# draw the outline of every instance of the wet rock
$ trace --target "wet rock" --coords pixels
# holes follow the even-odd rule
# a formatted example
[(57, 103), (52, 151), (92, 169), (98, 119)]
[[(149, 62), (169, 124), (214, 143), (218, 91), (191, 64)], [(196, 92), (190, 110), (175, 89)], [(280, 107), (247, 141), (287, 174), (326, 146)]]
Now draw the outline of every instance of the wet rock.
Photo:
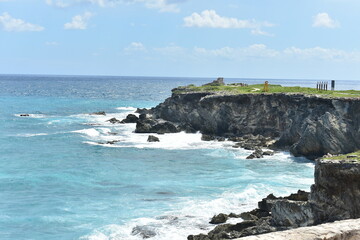
[(228, 215), (221, 213), (220, 214), (213, 216), (210, 222), (208, 222), (212, 224), (216, 224), (225, 223), (227, 221), (228, 217)]
[(148, 142), (160, 142), (159, 138), (155, 136), (151, 135), (149, 135), (147, 141)]
[(156, 236), (156, 232), (150, 227), (146, 226), (137, 226), (133, 228), (131, 234), (134, 235), (139, 235), (144, 239), (150, 238)]
[(23, 117), (29, 117), (31, 115), (27, 114), (21, 114), (18, 116)]
[(107, 141), (106, 144), (111, 144), (112, 145), (118, 142), (120, 142), (120, 140), (114, 140), (110, 141)]
[(263, 151), (260, 149), (256, 149), (253, 153), (249, 155), (246, 159), (262, 158), (263, 158)]
[(263, 198), (259, 203), (258, 201), (258, 206), (259, 210), (261, 210), (267, 212), (271, 212), (271, 210), (275, 203), (280, 198), (275, 197), (273, 194), (269, 194), (266, 198)]
[(212, 141), (216, 139), (216, 137), (212, 135), (210, 135), (202, 134), (201, 140), (204, 141)]
[(113, 124), (117, 124), (122, 122), (121, 121), (115, 118), (112, 118), (106, 121), (109, 122)]
[(96, 112), (89, 114), (92, 115), (104, 115), (105, 117), (106, 113), (103, 111), (98, 111), (100, 112)]
[(315, 223), (315, 220), (311, 204), (308, 202), (298, 201), (294, 201), (283, 199), (284, 200), (279, 200), (275, 202), (272, 210), (272, 221), (273, 225), (277, 226), (286, 227), (300, 227), (312, 225)]
[(264, 151), (263, 154), (265, 156), (270, 156), (274, 155), (274, 152), (272, 151)]
[(298, 191), (298, 192), (294, 194), (289, 195), (288, 197), (284, 197), (284, 199), (286, 199), (296, 201), (308, 201), (310, 193), (305, 191), (299, 190)]
[(128, 114), (126, 118), (121, 121), (121, 123), (136, 123), (138, 120), (139, 119), (136, 115), (132, 114)]

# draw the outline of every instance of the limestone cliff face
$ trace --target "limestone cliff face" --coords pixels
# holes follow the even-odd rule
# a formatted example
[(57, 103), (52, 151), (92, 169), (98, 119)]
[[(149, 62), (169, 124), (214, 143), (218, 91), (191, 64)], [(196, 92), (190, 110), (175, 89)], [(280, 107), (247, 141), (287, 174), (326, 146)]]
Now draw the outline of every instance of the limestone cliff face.
[(317, 222), (332, 221), (353, 218), (360, 218), (360, 162), (347, 160), (340, 161), (332, 160), (318, 160), (315, 169), (315, 184), (311, 187), (310, 202), (314, 203), (313, 207), (316, 219)]
[(201, 92), (190, 93), (174, 94), (156, 107), (147, 112), (152, 119), (160, 119), (174, 123), (178, 131), (191, 129), (207, 134), (222, 136), (241, 136), (247, 134), (269, 136), (278, 139), (276, 147), (289, 148), (292, 153), (297, 156), (302, 155), (313, 159), (328, 153), (334, 154), (347, 153), (360, 149), (360, 100), (343, 98), (329, 99), (313, 96), (307, 96), (300, 94), (249, 94), (229, 95)]

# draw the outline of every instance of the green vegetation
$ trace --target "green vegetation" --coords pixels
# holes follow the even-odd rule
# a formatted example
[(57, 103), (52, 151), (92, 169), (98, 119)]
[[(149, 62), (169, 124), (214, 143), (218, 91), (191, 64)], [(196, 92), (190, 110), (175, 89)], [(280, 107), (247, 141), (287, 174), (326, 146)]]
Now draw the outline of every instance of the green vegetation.
[[(254, 93), (252, 94), (264, 93), (263, 88), (264, 90), (264, 84), (258, 84), (254, 85), (242, 86), (235, 84), (226, 85), (220, 86), (214, 86), (210, 85), (196, 86), (192, 84), (185, 87), (180, 87), (174, 90), (174, 93), (197, 92), (228, 92), (233, 94), (237, 94)], [(291, 87), (286, 87), (279, 85), (269, 85), (269, 89), (268, 93), (299, 93), (313, 95), (320, 95), (331, 98), (336, 97), (360, 97), (360, 91), (353, 90), (339, 91), (330, 91), (332, 90), (324, 91), (325, 90), (319, 91), (314, 88), (302, 87), (297, 86)]]
[(323, 159), (328, 160), (353, 160), (360, 161), (360, 150), (352, 153), (341, 155), (339, 155), (331, 157), (326, 157)]

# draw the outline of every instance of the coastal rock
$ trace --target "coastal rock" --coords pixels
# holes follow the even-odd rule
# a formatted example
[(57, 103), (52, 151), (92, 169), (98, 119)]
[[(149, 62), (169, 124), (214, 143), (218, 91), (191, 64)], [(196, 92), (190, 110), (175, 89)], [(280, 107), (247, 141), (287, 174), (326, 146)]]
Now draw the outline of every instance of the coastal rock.
[(134, 235), (139, 235), (144, 239), (152, 238), (152, 237), (156, 236), (156, 232), (150, 227), (146, 226), (137, 226), (133, 228), (131, 234)]
[(115, 118), (112, 118), (108, 120), (107, 121), (113, 124), (121, 123), (121, 121)]
[[(328, 153), (333, 154), (348, 153), (360, 149), (360, 99), (328, 98), (298, 94), (281, 93), (269, 94), (240, 94), (234, 95), (211, 92), (191, 92), (183, 93), (176, 93), (154, 108), (146, 111), (152, 118), (170, 122), (184, 130), (183, 126), (207, 135), (226, 137), (238, 141), (237, 137), (243, 137), (248, 135), (263, 136), (258, 141), (263, 145), (281, 149), (289, 149), (296, 156), (305, 156), (312, 159), (323, 156)], [(253, 148), (247, 138), (247, 148)], [(243, 143), (234, 147), (244, 147)]]
[(136, 123), (138, 120), (139, 119), (136, 115), (132, 114), (128, 114), (126, 118), (121, 121), (121, 123)]
[(156, 133), (160, 134), (171, 133), (176, 133), (181, 131), (172, 123), (167, 121), (158, 120), (155, 120), (150, 118), (142, 119), (140, 117), (139, 121), (137, 121), (135, 133)]
[(202, 141), (212, 141), (216, 139), (216, 137), (212, 135), (209, 135), (203, 134), (201, 138)]
[(360, 218), (360, 162), (347, 159), (348, 160), (325, 160), (321, 159), (316, 161), (315, 172), (315, 183), (311, 189), (310, 200), (314, 205), (314, 212), (317, 223), (354, 218)]
[(90, 115), (104, 115), (105, 117), (106, 113), (104, 111), (100, 111), (98, 112), (90, 113)]
[(212, 224), (216, 224), (225, 223), (227, 221), (228, 217), (228, 215), (221, 213), (220, 214), (213, 216), (210, 222), (208, 222)]
[(299, 227), (313, 225), (315, 221), (313, 213), (311, 204), (308, 202), (298, 201), (294, 201), (283, 199), (285, 200), (279, 200), (275, 202), (271, 210), (272, 222), (273, 226), (286, 227)]
[(159, 138), (155, 136), (151, 135), (149, 135), (147, 141), (148, 142), (160, 142)]
[(21, 114), (18, 116), (23, 117), (29, 117), (31, 115), (27, 114)]
[(258, 148), (259, 149), (256, 149), (253, 153), (249, 155), (246, 159), (262, 158), (263, 158), (263, 152), (262, 150)]

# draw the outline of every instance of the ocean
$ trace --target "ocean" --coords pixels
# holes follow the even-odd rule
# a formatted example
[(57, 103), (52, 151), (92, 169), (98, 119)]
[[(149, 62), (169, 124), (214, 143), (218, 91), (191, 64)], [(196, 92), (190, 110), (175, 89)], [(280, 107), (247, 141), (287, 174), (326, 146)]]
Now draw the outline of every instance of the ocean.
[[(201, 134), (187, 134), (183, 133), (159, 135), (160, 143), (147, 143), (148, 134), (134, 134), (135, 124), (111, 124), (107, 120), (114, 117), (120, 120), (137, 109), (154, 107), (171, 95), (172, 88), (182, 85), (207, 83), (214, 79), (205, 78), (123, 77), (83, 76), (5, 75), (0, 75), (0, 240), (30, 239), (43, 240), (53, 239), (110, 240), (135, 240), (147, 237), (154, 240), (186, 239), (188, 235), (208, 232), (213, 227), (208, 222), (213, 215), (219, 213), (239, 213), (255, 208), (258, 201), (269, 194), (284, 195), (301, 189), (309, 191), (313, 178), (314, 163), (304, 158), (296, 158), (285, 152), (279, 152), (273, 156), (260, 159), (246, 160), (251, 151), (232, 148), (231, 142), (201, 142)], [(281, 80), (271, 79), (269, 84), (315, 86), (317, 80)], [(360, 84), (355, 81), (337, 81), (337, 89), (360, 89)], [(224, 79), (228, 82), (262, 83), (265, 79)], [(99, 111), (105, 111), (106, 115), (89, 115)], [(119, 141), (114, 144), (105, 144), (112, 140)], [(26, 118), (20, 114), (30, 114)]]

